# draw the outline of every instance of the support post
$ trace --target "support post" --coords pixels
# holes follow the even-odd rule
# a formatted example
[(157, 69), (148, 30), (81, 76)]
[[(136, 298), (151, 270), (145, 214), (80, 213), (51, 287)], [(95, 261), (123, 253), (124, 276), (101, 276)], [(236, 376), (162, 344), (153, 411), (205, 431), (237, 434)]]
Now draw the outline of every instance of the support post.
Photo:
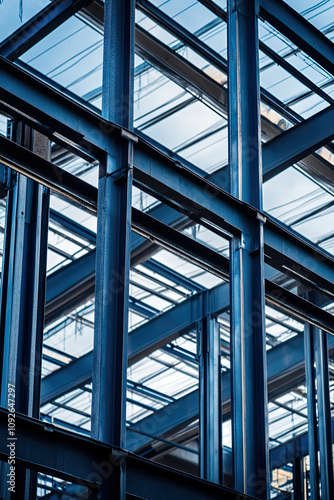
[(333, 467), (333, 450), (331, 432), (331, 408), (330, 403), (329, 380), (328, 354), (327, 339), (327, 333), (319, 329), (315, 328), (314, 343), (316, 369), (317, 391), (318, 417), (320, 464), (321, 496), (322, 500), (330, 500), (334, 498)]
[[(129, 285), (131, 217), (132, 162), (133, 150), (131, 141), (125, 139), (121, 142), (111, 134), (109, 151), (104, 163), (100, 165), (100, 174), (98, 192), (98, 216), (96, 262), (96, 292), (93, 373), (92, 434), (94, 438), (112, 445), (125, 448), (126, 393), (127, 352)], [(102, 110), (103, 117), (127, 129), (133, 129), (133, 75), (135, 0), (106, 0), (104, 6), (105, 19)], [(125, 499), (125, 473), (123, 467), (115, 468), (112, 475), (104, 481), (103, 498)]]
[(310, 460), (310, 476), (309, 476), (311, 496), (313, 500), (319, 500), (320, 497), (319, 486), (318, 448), (319, 449), (318, 441), (316, 407), (316, 389), (315, 385), (316, 375), (314, 353), (313, 344), (313, 340), (315, 333), (315, 329), (312, 325), (306, 324), (304, 330), (304, 340), (305, 362), (307, 396), (308, 431), (309, 458)]
[[(1, 406), (8, 409), (8, 387), (15, 388), (15, 411), (39, 419), (40, 389), (44, 315), (49, 209), (49, 190), (35, 182), (22, 175), (9, 170), (9, 181), (10, 185), (7, 196), (5, 238), (1, 290), (0, 332), (2, 369), (1, 376)], [(49, 159), (50, 151), (49, 139), (21, 123), (11, 122), (10, 138), (43, 157)], [(36, 496), (36, 473), (16, 467), (16, 490), (19, 498), (28, 499)], [(7, 486), (7, 465), (3, 463), (2, 472), (3, 498), (7, 500), (9, 493)]]
[(206, 292), (204, 298), (205, 315), (201, 323), (199, 343), (200, 343), (199, 383), (200, 413), (200, 477), (215, 483), (221, 484), (222, 480), (222, 413), (221, 390), (221, 371), (220, 348), (220, 340), (219, 323), (211, 316), (208, 302), (209, 296)]
[(298, 457), (293, 460), (293, 489), (294, 491), (293, 496), (293, 500), (305, 500), (304, 485), (304, 460), (302, 457)]
[[(264, 271), (263, 220), (259, 214), (259, 219), (254, 219), (245, 233), (234, 237), (231, 244), (230, 270), (231, 276), (231, 335), (232, 357), (232, 422), (234, 486), (238, 491), (263, 499), (269, 498), (269, 468), (268, 449), (266, 351), (264, 299)], [(229, 146), (229, 158), (231, 193), (238, 198), (262, 210), (262, 176), (260, 130), (259, 70), (258, 59), (258, 18), (259, 6), (257, 0), (228, 0), (228, 50)]]

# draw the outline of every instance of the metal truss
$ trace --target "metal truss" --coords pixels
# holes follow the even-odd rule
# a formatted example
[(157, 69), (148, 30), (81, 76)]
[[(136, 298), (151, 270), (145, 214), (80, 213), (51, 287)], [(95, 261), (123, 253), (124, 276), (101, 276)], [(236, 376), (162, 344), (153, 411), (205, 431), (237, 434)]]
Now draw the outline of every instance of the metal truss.
[[(264, 19), (330, 74), (334, 75), (334, 45), (327, 37), (281, 0), (227, 1), (227, 12), (210, 0), (198, 0), (228, 26), (228, 56), (227, 60), (147, 0), (125, 0), (85, 1), (55, 0), (0, 44), (0, 111), (15, 121), (9, 136), (0, 136), (0, 162), (10, 176), (1, 183), (8, 192), (5, 247), (1, 280), (1, 364), (0, 455), (4, 480), (8, 455), (6, 393), (8, 383), (17, 387), (16, 450), (20, 498), (35, 498), (38, 472), (68, 481), (88, 489), (91, 498), (195, 498), (270, 498), (270, 472), (293, 463), (294, 498), (304, 498), (301, 468), (303, 457), (310, 455), (310, 486), (312, 498), (332, 499), (334, 494), (332, 432), (328, 355), (334, 352), (334, 319), (328, 307), (334, 299), (334, 256), (262, 210), (262, 185), (296, 163), (306, 174), (333, 192), (333, 164), (319, 150), (322, 146), (332, 155), (334, 132), (334, 101), (328, 94), (258, 38), (258, 21)], [(208, 174), (151, 139), (133, 126), (134, 51), (163, 74), (229, 121), (229, 166)], [(75, 14), (104, 34), (104, 60), (102, 94), (102, 116), (94, 107), (17, 59)], [(47, 327), (95, 296), (94, 349), (64, 364), (41, 380), (43, 326)], [(162, 348), (199, 366), (199, 387), (178, 399), (127, 380), (127, 368)], [(259, 84), (259, 49), (329, 105), (323, 110), (305, 120)], [(308, 432), (268, 450), (268, 404), (304, 383), (307, 388)], [(130, 296), (130, 271), (140, 264), (191, 293), (163, 313)], [(42, 421), (39, 408), (81, 388), (93, 393), (91, 438), (74, 425), (54, 420)], [(47, 234), (49, 220), (89, 242), (90, 250), (46, 277)], [(229, 78), (228, 89), (135, 23), (135, 7)], [(210, 290), (150, 259), (161, 247), (224, 281)], [(154, 456), (154, 443), (160, 440), (163, 445), (199, 455), (199, 478), (176, 471), (139, 456)], [(296, 328), (296, 335), (266, 351), (265, 304), (306, 325), (304, 335)], [(60, 151), (99, 164), (98, 189), (63, 168), (46, 151), (52, 141)], [(162, 407), (140, 421), (126, 425), (126, 396), (128, 388), (164, 402)], [(49, 207), (50, 191), (97, 217), (97, 234)], [(182, 232), (199, 224), (228, 241), (229, 257)], [(217, 317), (229, 312), (231, 344), (226, 346), (232, 366), (222, 372), (220, 331)], [(197, 358), (170, 343), (195, 329), (198, 341)], [(160, 202), (147, 211), (130, 206), (133, 186)], [(261, 103), (271, 108), (292, 125), (286, 132), (261, 112)], [(232, 454), (222, 447), (222, 420), (232, 419)], [(148, 319), (128, 333), (129, 309)], [(189, 430), (188, 442), (198, 438), (197, 450), (188, 447), (176, 437), (180, 430)], [(223, 486), (231, 475), (233, 490)], [(10, 498), (3, 487), (2, 498)]]

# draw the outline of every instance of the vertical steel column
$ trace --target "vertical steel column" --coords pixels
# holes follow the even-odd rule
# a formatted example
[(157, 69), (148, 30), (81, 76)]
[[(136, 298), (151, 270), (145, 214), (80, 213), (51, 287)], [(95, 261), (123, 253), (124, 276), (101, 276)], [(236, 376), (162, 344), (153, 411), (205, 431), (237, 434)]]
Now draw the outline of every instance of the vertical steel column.
[(306, 324), (304, 330), (304, 340), (305, 362), (307, 396), (308, 430), (309, 460), (310, 458), (310, 487), (312, 499), (316, 500), (320, 499), (319, 484), (318, 449), (317, 421), (316, 408), (316, 394), (315, 379), (316, 375), (313, 342), (313, 338), (315, 333), (315, 329), (312, 325)]
[(199, 385), (200, 409), (200, 474), (202, 478), (217, 483), (222, 483), (222, 418), (221, 381), (220, 337), (219, 324), (210, 314), (210, 305), (208, 304), (209, 294), (204, 294), (204, 317), (202, 321), (199, 341), (200, 343)]
[[(93, 437), (113, 445), (125, 448), (126, 397), (127, 346), (129, 287), (131, 215), (132, 160), (132, 142), (111, 136), (109, 150), (104, 164), (100, 166), (96, 263), (96, 292), (93, 373), (92, 428)], [(105, 118), (131, 130), (133, 126), (133, 81), (135, 0), (106, 0), (104, 6), (105, 20), (102, 113)], [(120, 473), (116, 471), (106, 482), (104, 492), (105, 498), (125, 498), (124, 472), (121, 467)]]
[[(259, 219), (252, 222), (247, 232), (231, 242), (231, 334), (232, 356), (232, 403), (234, 486), (238, 491), (264, 499), (269, 498), (269, 467), (268, 452), (266, 351), (265, 334), (264, 287), (263, 223), (259, 213)], [(228, 78), (229, 114), (229, 157), (231, 193), (238, 198), (262, 210), (262, 177), (260, 127), (259, 69), (258, 60), (258, 12), (259, 6), (257, 0), (228, 0)]]
[(293, 500), (303, 500), (305, 499), (304, 488), (304, 472), (303, 467), (304, 461), (302, 457), (299, 457), (294, 459), (293, 464), (293, 487), (294, 489)]
[[(7, 198), (5, 242), (2, 276), (0, 324), (2, 370), (1, 375), (1, 406), (8, 408), (8, 384), (15, 385), (15, 411), (39, 418), (39, 410), (44, 315), (49, 207), (49, 190), (24, 176), (10, 171), (10, 187)], [(50, 148), (49, 139), (21, 124), (12, 124), (12, 139), (45, 158), (49, 158)], [(36, 484), (34, 474), (17, 468), (16, 480), (18, 498), (33, 498), (36, 494)], [(7, 498), (8, 492), (6, 481), (2, 481), (4, 487), (3, 498)], [(5, 475), (6, 467), (2, 467)]]
[(317, 393), (318, 415), (318, 422), (320, 462), (321, 496), (322, 500), (332, 500), (334, 496), (333, 465), (333, 452), (331, 434), (331, 410), (330, 403), (329, 380), (328, 354), (327, 337), (327, 333), (319, 329), (315, 328), (313, 337), (315, 354), (314, 355), (316, 366)]

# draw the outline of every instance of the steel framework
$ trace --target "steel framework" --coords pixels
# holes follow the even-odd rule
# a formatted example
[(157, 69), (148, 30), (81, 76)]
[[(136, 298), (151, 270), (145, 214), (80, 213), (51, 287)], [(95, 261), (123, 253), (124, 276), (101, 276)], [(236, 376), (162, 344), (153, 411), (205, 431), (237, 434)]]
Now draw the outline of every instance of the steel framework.
[[(284, 498), (271, 489), (272, 471), (281, 469), (291, 473), (293, 486), (288, 498), (334, 499), (333, 468), (333, 424), (330, 393), (330, 358), (334, 350), (333, 298), (334, 294), (334, 255), (263, 210), (262, 185), (293, 165), (333, 194), (334, 101), (330, 94), (259, 38), (259, 21), (268, 23), (322, 69), (334, 77), (334, 45), (328, 37), (282, 0), (228, 0), (226, 10), (211, 0), (197, 1), (227, 27), (227, 59), (148, 0), (54, 0), (0, 44), (0, 113), (9, 119), (7, 135), (0, 135), (1, 196), (6, 201), (0, 311), (1, 400), (0, 417), (1, 498), (38, 498), (39, 473), (65, 481), (63, 489), (56, 482), (44, 498), (57, 498), (66, 492), (78, 499), (84, 487), (89, 498), (201, 499), (214, 498)], [(190, 94), (189, 103), (199, 100), (228, 120), (228, 165), (209, 174), (134, 128), (135, 53)], [(74, 15), (103, 33), (102, 113), (85, 101), (18, 59)], [(94, 349), (59, 362), (59, 368), (42, 377), (42, 362), (55, 359), (42, 344), (48, 327), (86, 303), (95, 297)], [(198, 386), (178, 398), (128, 378), (127, 369), (159, 349), (198, 369)], [(269, 58), (326, 103), (326, 108), (305, 119), (260, 85), (260, 52)], [(268, 403), (305, 384), (307, 396), (306, 412), (288, 408), (307, 421), (308, 431), (269, 447)], [(87, 242), (88, 252), (47, 275), (48, 229), (51, 222)], [(141, 272), (141, 266), (157, 281), (184, 295), (181, 301), (171, 299), (172, 307), (160, 311), (131, 295), (131, 268)], [(92, 395), (91, 431), (39, 412), (50, 403), (69, 409), (65, 397), (80, 388)], [(226, 76), (228, 86), (216, 80), (134, 21), (136, 9)], [(210, 289), (150, 257), (161, 247), (225, 282)], [(267, 347), (265, 305), (304, 325), (304, 332), (291, 325), (292, 338)], [(8, 489), (8, 385), (16, 387), (16, 497)], [(97, 188), (61, 165), (56, 155), (65, 155), (99, 165)], [(50, 192), (98, 219), (96, 233), (50, 205)], [(127, 390), (160, 402), (142, 419), (127, 423)], [(198, 224), (228, 243), (227, 253), (193, 238), (188, 230)], [(172, 342), (194, 330), (198, 351), (193, 354)], [(134, 188), (156, 200), (149, 210), (142, 210), (132, 202)], [(197, 476), (189, 475), (181, 454), (199, 456)], [(177, 451), (172, 470), (158, 460), (160, 450)], [(232, 450), (222, 444), (223, 422), (232, 421)], [(268, 117), (261, 106), (266, 106), (290, 124), (286, 131)], [(129, 330), (129, 309), (148, 320)], [(222, 339), (218, 318), (228, 318), (229, 342)], [(227, 369), (221, 369), (224, 348), (231, 362)], [(75, 406), (73, 410), (85, 418), (87, 412)], [(305, 457), (309, 457), (308, 478), (306, 482)], [(164, 298), (159, 291), (149, 290), (155, 297)]]

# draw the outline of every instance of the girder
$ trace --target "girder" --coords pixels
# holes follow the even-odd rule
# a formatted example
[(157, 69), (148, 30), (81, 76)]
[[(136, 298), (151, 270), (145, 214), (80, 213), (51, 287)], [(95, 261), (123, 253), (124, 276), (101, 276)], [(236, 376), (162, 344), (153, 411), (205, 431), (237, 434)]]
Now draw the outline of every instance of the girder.
[[(333, 98), (304, 74), (258, 39), (258, 19), (269, 22), (326, 72), (334, 74), (334, 43), (282, 0), (228, 0), (228, 14), (211, 0), (198, 0), (228, 26), (228, 62), (200, 38), (205, 29), (192, 33), (147, 0), (137, 0), (137, 8), (180, 41), (177, 47), (188, 46), (229, 79), (228, 87), (222, 85), (134, 22), (135, 0), (122, 2), (115, 0), (55, 0), (0, 44), (0, 110), (9, 117), (25, 123), (55, 143), (54, 163), (0, 135), (0, 162), (29, 183), (36, 182), (97, 217), (97, 234), (52, 209), (49, 220), (89, 243), (89, 252), (48, 276), (44, 318), (47, 326), (95, 296), (94, 350), (68, 362), (42, 380), (41, 404), (45, 404), (81, 387), (92, 393), (92, 432), (97, 441), (65, 431), (22, 415), (17, 414), (19, 477), (30, 478), (33, 492), (35, 473), (25, 473), (23, 466), (91, 487), (101, 486), (102, 498), (194, 498), (251, 498), (269, 498), (267, 391), (270, 402), (306, 381), (308, 395), (309, 433), (279, 447), (271, 452), (271, 467), (281, 467), (293, 459), (294, 495), (302, 497), (302, 457), (310, 453), (312, 496), (319, 494), (319, 477), (322, 497), (330, 499), (333, 488), (328, 356), (334, 352), (333, 315), (324, 307), (334, 299), (334, 257), (262, 210), (262, 185), (294, 164), (333, 193), (333, 164), (327, 160), (333, 153)], [(229, 165), (210, 175), (133, 128), (134, 46), (139, 55), (155, 68), (194, 96), (158, 117), (157, 122), (199, 100), (229, 120)], [(104, 35), (103, 86), (89, 93), (91, 98), (102, 92), (102, 117), (96, 108), (24, 63), (14, 61), (74, 14)], [(159, 348), (196, 366), (196, 356), (166, 345), (196, 327), (200, 388), (179, 399), (127, 378), (127, 369)], [(201, 477), (217, 483), (222, 481), (226, 451), (221, 447), (221, 417), (232, 417), (233, 481), (238, 494), (146, 461), (130, 453), (135, 451), (154, 455), (152, 441), (162, 439), (167, 449), (176, 433), (199, 418), (199, 460)], [(306, 119), (259, 85), (259, 49), (330, 106)], [(171, 308), (164, 312), (129, 294), (130, 270), (142, 263), (159, 287), (163, 278), (192, 292), (181, 292), (182, 303), (170, 297)], [(208, 290), (149, 258), (162, 248), (227, 282)], [(302, 333), (276, 346), (273, 334), (267, 335), (271, 349), (266, 352), (264, 302), (305, 324), (305, 346)], [(164, 407), (126, 429), (126, 387), (138, 395), (157, 398)], [(73, 155), (99, 165), (99, 189), (60, 167)], [(225, 238), (230, 244), (229, 258), (183, 231), (197, 224)], [(231, 369), (221, 373), (219, 331), (216, 317), (230, 309), (231, 349), (227, 341), (223, 348), (230, 351)], [(131, 207), (131, 190), (133, 185), (162, 203), (147, 211)], [(7, 461), (6, 432), (7, 412), (0, 410), (0, 457)], [(150, 319), (128, 333), (128, 310)], [(11, 350), (20, 333), (13, 318), (11, 338), (3, 337), (0, 342)], [(22, 256), (20, 243), (7, 221), (6, 237)], [(4, 292), (11, 287), (10, 268), (6, 262), (1, 282)], [(8, 365), (4, 348), (1, 375), (4, 381), (16, 362)], [(27, 261), (21, 265), (25, 278), (35, 264), (27, 248)], [(13, 273), (13, 281), (21, 297), (26, 282)], [(18, 400), (21, 404), (28, 390), (18, 381)], [(284, 131), (277, 122), (279, 115), (293, 126)], [(179, 435), (174, 445), (188, 452)], [(78, 415), (89, 419), (89, 412), (74, 408)], [(276, 113), (276, 123), (269, 120), (268, 108)], [(60, 409), (69, 410), (68, 403), (54, 402)], [(317, 473), (317, 452), (320, 451), (320, 477)], [(30, 379), (36, 375), (32, 363), (28, 370)], [(153, 295), (163, 300), (163, 293), (152, 289)], [(298, 292), (312, 291), (309, 296), (293, 293), (298, 286)], [(73, 260), (72, 256), (60, 249), (58, 253)], [(38, 257), (36, 266), (45, 264), (45, 259)], [(32, 455), (35, 444), (38, 448), (38, 458)], [(149, 287), (142, 284), (142, 291), (149, 292)], [(39, 375), (34, 383), (38, 393)], [(93, 390), (85, 386), (93, 380)], [(2, 405), (6, 395), (2, 386)], [(1, 315), (6, 310), (2, 299)]]

